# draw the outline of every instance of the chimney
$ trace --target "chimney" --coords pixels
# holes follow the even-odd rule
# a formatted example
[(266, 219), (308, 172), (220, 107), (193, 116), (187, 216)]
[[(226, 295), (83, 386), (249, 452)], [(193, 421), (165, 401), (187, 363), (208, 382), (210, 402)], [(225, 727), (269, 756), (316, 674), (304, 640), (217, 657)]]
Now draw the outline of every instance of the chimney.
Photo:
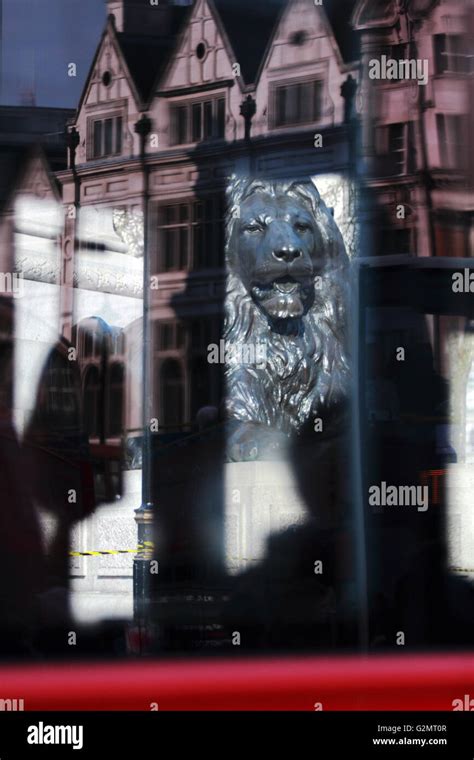
[(174, 7), (192, 4), (193, 0), (107, 0), (107, 13), (114, 16), (116, 31), (137, 35), (154, 35), (165, 36), (170, 33), (171, 23)]

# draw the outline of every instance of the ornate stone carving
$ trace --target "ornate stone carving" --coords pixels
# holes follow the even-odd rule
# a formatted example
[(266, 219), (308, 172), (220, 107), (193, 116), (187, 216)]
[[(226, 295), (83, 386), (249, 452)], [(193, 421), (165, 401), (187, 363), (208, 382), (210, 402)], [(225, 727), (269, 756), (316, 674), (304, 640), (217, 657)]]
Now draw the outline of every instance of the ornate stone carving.
[(144, 222), (143, 213), (139, 211), (134, 212), (124, 209), (113, 209), (113, 228), (116, 233), (128, 248), (128, 253), (136, 257), (143, 257), (144, 245)]

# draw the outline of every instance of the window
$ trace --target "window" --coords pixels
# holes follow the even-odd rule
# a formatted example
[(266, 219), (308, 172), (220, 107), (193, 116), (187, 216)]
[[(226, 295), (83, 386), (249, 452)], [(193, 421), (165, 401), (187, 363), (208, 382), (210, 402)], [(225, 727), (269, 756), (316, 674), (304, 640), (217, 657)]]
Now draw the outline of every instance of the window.
[(308, 81), (276, 86), (274, 92), (274, 126), (277, 127), (304, 124), (310, 123), (318, 120), (321, 116), (322, 96), (322, 91), (323, 83), (319, 80)]
[(382, 255), (403, 254), (412, 253), (412, 233), (410, 228), (406, 227), (395, 227), (391, 226), (380, 230), (378, 237), (378, 250), (376, 250), (376, 255)]
[(474, 70), (473, 62), (474, 58), (473, 54), (469, 52), (466, 38), (462, 35), (453, 35), (437, 34), (434, 38), (436, 69), (436, 74), (451, 73), (469, 73)]
[(377, 127), (375, 133), (375, 144), (376, 154), (381, 157), (378, 162), (378, 173), (382, 176), (394, 176), (413, 171), (416, 163), (415, 139), (414, 126), (413, 122), (406, 123), (398, 123)]
[(124, 366), (119, 363), (115, 363), (110, 366), (109, 375), (108, 400), (108, 435), (112, 437), (120, 436), (122, 434), (123, 422), (124, 380)]
[(177, 427), (183, 425), (184, 411), (184, 385), (182, 369), (180, 364), (177, 360), (171, 359), (167, 359), (162, 365), (160, 375), (161, 414), (160, 419), (164, 428)]
[(93, 356), (94, 346), (94, 340), (93, 333), (88, 330), (83, 330), (83, 357), (88, 358)]
[(95, 437), (99, 435), (100, 403), (100, 378), (98, 369), (92, 365), (87, 371), (84, 382), (84, 418), (85, 429), (89, 437)]
[(435, 223), (436, 251), (436, 255), (443, 257), (469, 257), (470, 253), (469, 238), (470, 225), (467, 218), (464, 226), (461, 221), (457, 224), (447, 221)]
[(441, 166), (445, 168), (458, 168), (462, 167), (468, 154), (468, 148), (466, 136), (466, 118), (460, 115), (449, 115), (437, 114), (436, 117), (440, 156)]
[(111, 333), (111, 345), (110, 350), (112, 355), (123, 355), (125, 351), (125, 335), (123, 329), (114, 329)]
[(405, 124), (392, 124), (389, 128), (389, 152), (392, 157), (394, 165), (394, 174), (403, 174), (405, 167), (406, 155)]
[(161, 322), (156, 324), (155, 333), (155, 342), (156, 350), (160, 351), (175, 350), (184, 348), (185, 340), (185, 336), (184, 325), (174, 322), (167, 323)]
[(174, 204), (162, 207), (160, 213), (161, 245), (162, 254), (161, 271), (185, 270), (188, 268), (189, 254), (189, 204)]
[(116, 116), (99, 120), (95, 120), (92, 125), (92, 158), (97, 158), (120, 154), (122, 150), (122, 116)]
[(178, 106), (171, 106), (172, 141), (174, 145), (198, 142), (206, 140), (224, 138), (225, 134), (225, 98), (221, 97), (198, 102), (193, 102)]
[(64, 423), (65, 415), (77, 415), (78, 411), (78, 389), (75, 384), (74, 376), (70, 369), (58, 366), (49, 369), (47, 377), (48, 399), (48, 411), (52, 414), (57, 414), (62, 415)]
[(158, 249), (162, 252), (157, 263), (157, 271), (161, 272), (204, 269), (222, 266), (224, 247), (224, 199), (220, 194), (196, 200), (164, 206), (159, 209), (159, 242)]

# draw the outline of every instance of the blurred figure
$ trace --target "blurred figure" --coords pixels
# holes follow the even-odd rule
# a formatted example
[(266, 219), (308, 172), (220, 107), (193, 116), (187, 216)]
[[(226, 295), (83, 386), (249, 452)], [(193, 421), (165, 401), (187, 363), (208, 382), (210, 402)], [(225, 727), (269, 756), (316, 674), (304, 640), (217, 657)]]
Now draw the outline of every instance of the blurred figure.
[(0, 471), (2, 475), (0, 482), (0, 617), (2, 624), (0, 648), (2, 652), (21, 653), (29, 648), (28, 634), (32, 629), (39, 614), (39, 596), (46, 590), (46, 569), (37, 512), (34, 507), (31, 475), (28, 458), (18, 441), (12, 418), (13, 356), (12, 328), (13, 324), (13, 304), (9, 299), (0, 298)]

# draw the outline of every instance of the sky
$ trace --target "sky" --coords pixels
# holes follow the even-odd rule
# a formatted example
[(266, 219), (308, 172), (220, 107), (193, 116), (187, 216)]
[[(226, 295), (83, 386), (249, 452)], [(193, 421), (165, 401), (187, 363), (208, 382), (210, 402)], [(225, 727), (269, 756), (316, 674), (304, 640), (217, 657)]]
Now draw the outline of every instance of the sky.
[[(15, 105), (25, 104), (34, 91), (36, 106), (76, 107), (106, 20), (106, 0), (0, 0), (3, 10), (3, 19), (0, 43), (1, 61), (0, 90), (0, 104)], [(76, 63), (77, 77), (68, 76), (68, 63)]]

